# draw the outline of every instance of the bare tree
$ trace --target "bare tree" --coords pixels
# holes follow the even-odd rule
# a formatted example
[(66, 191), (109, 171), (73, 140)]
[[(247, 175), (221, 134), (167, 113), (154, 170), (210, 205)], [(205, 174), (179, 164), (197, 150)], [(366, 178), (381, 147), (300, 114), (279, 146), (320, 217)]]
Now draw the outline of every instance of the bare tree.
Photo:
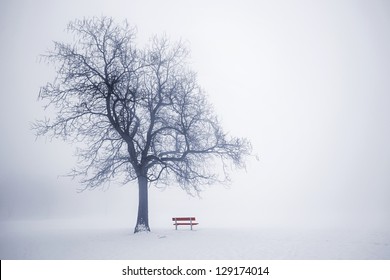
[[(56, 66), (56, 79), (41, 88), (39, 97), (46, 102), (45, 107), (52, 107), (57, 111), (55, 120), (47, 119), (35, 122), (34, 127), (38, 136), (45, 135), (53, 137), (61, 137), (71, 142), (80, 141), (82, 147), (78, 149), (79, 164), (71, 174), (80, 177), (85, 189), (94, 188), (108, 182), (118, 175), (124, 184), (134, 180), (138, 180), (139, 194), (138, 216), (134, 232), (150, 231), (148, 217), (148, 185), (160, 183), (167, 184), (176, 180), (181, 187), (189, 193), (198, 193), (202, 184), (211, 184), (227, 178), (226, 167), (229, 162), (241, 168), (244, 164), (244, 156), (250, 154), (250, 143), (245, 139), (228, 137), (221, 127), (197, 82), (195, 73), (187, 68), (188, 51), (182, 43), (171, 44), (166, 37), (153, 37), (149, 46), (139, 50), (134, 43), (135, 30), (126, 23), (117, 26), (111, 18), (103, 17), (73, 21), (68, 26), (68, 30), (73, 36), (74, 40), (72, 44), (56, 42), (53, 50), (43, 56)], [(221, 166), (222, 173), (215, 166)], [(223, 174), (221, 179), (219, 173)]]

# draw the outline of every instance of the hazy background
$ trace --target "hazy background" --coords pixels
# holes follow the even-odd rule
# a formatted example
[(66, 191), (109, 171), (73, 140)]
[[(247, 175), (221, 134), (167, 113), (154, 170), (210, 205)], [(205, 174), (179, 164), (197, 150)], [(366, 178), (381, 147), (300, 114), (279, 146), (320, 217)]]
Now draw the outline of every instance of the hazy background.
[(112, 185), (109, 189), (77, 193), (78, 181), (58, 176), (67, 173), (75, 164), (74, 145), (58, 141), (50, 142), (42, 138), (36, 140), (29, 124), (46, 115), (37, 99), (39, 88), (54, 77), (53, 67), (39, 62), (39, 55), (53, 47), (52, 40), (66, 40), (65, 28), (68, 22), (77, 18), (105, 15), (114, 17), (118, 22), (126, 19), (138, 28), (138, 41), (141, 46), (154, 34), (166, 33), (174, 40), (183, 39), (190, 45), (192, 66), (198, 73), (199, 79), (224, 126), (233, 136), (249, 137), (260, 160), (250, 159), (246, 170), (233, 172), (231, 188), (220, 186), (206, 187), (201, 199), (189, 197), (174, 185), (163, 191), (153, 188), (150, 193), (150, 227), (169, 226), (171, 216), (195, 215), (203, 228), (211, 225), (279, 227), (289, 226), (320, 227), (390, 227), (390, 78), (390, 5), (388, 1), (192, 1), (171, 0), (159, 1), (84, 1), (2, 0), (0, 4), (0, 134), (0, 220), (103, 217), (126, 224), (131, 228), (136, 224), (137, 189), (135, 184), (124, 186)]

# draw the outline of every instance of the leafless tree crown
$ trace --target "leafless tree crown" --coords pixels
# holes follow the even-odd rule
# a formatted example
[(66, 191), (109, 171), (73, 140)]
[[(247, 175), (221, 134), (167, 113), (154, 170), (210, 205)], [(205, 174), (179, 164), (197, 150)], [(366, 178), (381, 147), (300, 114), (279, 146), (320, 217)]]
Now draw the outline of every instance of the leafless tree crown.
[[(182, 188), (191, 193), (199, 191), (202, 184), (209, 184), (226, 178), (225, 168), (229, 161), (241, 168), (244, 164), (244, 157), (250, 153), (250, 144), (246, 139), (229, 137), (222, 129), (197, 81), (195, 73), (187, 67), (188, 50), (181, 42), (173, 44), (165, 37), (155, 37), (151, 39), (149, 46), (139, 50), (134, 42), (136, 33), (135, 29), (126, 24), (116, 25), (111, 18), (104, 17), (87, 20), (77, 20), (69, 24), (68, 30), (75, 37), (72, 44), (56, 42), (53, 50), (44, 56), (50, 62), (56, 65), (56, 79), (41, 88), (39, 97), (57, 112), (55, 119), (38, 121), (33, 125), (37, 134), (63, 138), (70, 141), (80, 141), (82, 148), (78, 149), (79, 165), (73, 171), (72, 175), (81, 175), (85, 188), (93, 188), (111, 180), (116, 174), (120, 174), (125, 183), (142, 176), (146, 177), (149, 182), (167, 183), (176, 180)], [(217, 166), (219, 161), (223, 175), (220, 178)]]

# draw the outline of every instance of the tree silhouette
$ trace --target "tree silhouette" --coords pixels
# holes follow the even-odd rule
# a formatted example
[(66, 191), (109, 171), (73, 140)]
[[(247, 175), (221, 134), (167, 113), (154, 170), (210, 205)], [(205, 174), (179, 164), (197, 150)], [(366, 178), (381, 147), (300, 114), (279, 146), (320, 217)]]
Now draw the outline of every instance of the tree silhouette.
[(142, 49), (137, 48), (134, 41), (137, 32), (126, 23), (117, 26), (111, 18), (102, 17), (72, 21), (68, 26), (68, 30), (73, 36), (73, 43), (54, 42), (54, 49), (43, 56), (56, 67), (56, 76), (53, 82), (47, 84), (41, 88), (39, 97), (46, 102), (44, 107), (51, 107), (57, 112), (54, 120), (47, 119), (34, 122), (34, 128), (38, 136), (62, 137), (65, 141), (81, 142), (81, 146), (78, 150), (79, 165), (71, 172), (72, 176), (81, 176), (81, 181), (85, 189), (98, 187), (119, 175), (123, 184), (134, 180), (138, 180), (139, 196), (138, 216), (134, 232), (150, 231), (148, 216), (148, 186), (152, 184), (168, 184), (175, 181), (189, 193), (198, 193), (202, 184), (210, 184), (227, 179), (226, 168), (230, 162), (239, 167), (244, 166), (244, 157), (250, 153), (250, 144), (246, 139), (229, 137), (222, 129), (197, 82), (196, 74), (187, 67), (188, 49), (181, 43), (171, 44), (166, 37), (153, 37), (148, 46)]

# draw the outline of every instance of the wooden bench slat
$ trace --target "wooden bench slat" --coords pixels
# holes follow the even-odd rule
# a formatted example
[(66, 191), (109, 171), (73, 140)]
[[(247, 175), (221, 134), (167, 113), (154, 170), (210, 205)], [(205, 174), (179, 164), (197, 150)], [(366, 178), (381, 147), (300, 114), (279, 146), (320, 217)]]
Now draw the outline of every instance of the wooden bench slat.
[(190, 221), (190, 220), (194, 221), (195, 219), (195, 217), (175, 217), (171, 219), (174, 221)]

